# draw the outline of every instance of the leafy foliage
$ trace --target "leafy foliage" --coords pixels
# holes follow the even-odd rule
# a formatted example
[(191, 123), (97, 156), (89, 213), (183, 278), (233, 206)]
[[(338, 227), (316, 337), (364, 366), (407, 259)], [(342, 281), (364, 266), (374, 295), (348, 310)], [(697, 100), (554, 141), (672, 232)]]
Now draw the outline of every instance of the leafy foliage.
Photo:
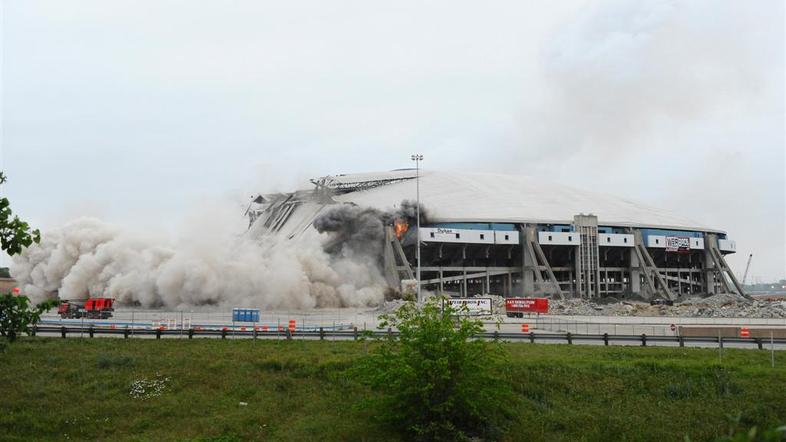
[(42, 313), (58, 305), (56, 300), (47, 300), (33, 307), (30, 306), (30, 301), (26, 296), (16, 295), (9, 293), (0, 296), (0, 334), (8, 340), (12, 342), (16, 339), (19, 333), (29, 333), (30, 326), (38, 322)]
[(460, 440), (478, 436), (494, 438), (499, 436), (512, 416), (511, 412), (514, 399), (508, 378), (504, 380), (506, 352), (500, 343), (472, 339), (483, 330), (481, 322), (461, 315), (448, 305), (442, 306), (439, 300), (431, 300), (420, 308), (413, 302), (406, 303), (393, 314), (382, 316), (381, 327), (391, 327), (399, 330), (399, 338), (389, 334), (357, 368), (361, 379), (374, 389), (383, 393), (380, 398), (369, 400), (376, 409), (378, 417), (395, 428), (421, 440)]
[[(31, 230), (29, 224), (14, 216), (10, 207), (10, 201), (6, 198), (0, 198), (0, 248), (10, 255), (21, 253), (22, 249), (40, 241), (40, 233), (38, 229)], [(7, 179), (4, 174), (0, 171), (0, 184), (5, 183)]]

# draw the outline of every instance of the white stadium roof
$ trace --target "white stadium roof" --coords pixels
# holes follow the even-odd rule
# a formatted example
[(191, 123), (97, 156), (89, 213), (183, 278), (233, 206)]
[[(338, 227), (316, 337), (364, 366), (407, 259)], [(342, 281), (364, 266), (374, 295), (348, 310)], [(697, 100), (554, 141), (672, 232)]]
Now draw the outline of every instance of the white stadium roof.
[[(689, 218), (664, 210), (651, 207), (621, 198), (581, 190), (524, 176), (481, 173), (467, 173), (422, 171), (420, 179), (420, 196), (422, 205), (429, 213), (429, 221), (438, 223), (459, 222), (570, 224), (577, 213), (597, 215), (599, 225), (640, 227), (717, 232), (725, 232), (707, 227)], [(407, 169), (387, 172), (339, 175), (330, 177), (333, 183), (355, 183), (374, 180), (388, 180), (403, 179), (368, 189), (337, 195), (335, 200), (384, 210), (397, 207), (403, 199), (415, 200), (416, 184), (415, 179), (404, 179), (416, 175), (414, 170)]]

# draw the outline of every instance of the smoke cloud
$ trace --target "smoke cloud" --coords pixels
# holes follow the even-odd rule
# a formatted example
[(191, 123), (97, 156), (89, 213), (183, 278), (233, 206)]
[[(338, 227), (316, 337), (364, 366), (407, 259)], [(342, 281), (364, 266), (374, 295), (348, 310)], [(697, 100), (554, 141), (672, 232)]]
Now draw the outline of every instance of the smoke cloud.
[[(318, 232), (331, 234), (332, 239), (325, 249), (330, 253), (350, 257), (362, 256), (377, 259), (381, 256), (384, 237), (384, 226), (392, 224), (395, 219), (405, 220), (408, 224), (414, 224), (417, 219), (417, 203), (409, 200), (404, 200), (395, 211), (384, 212), (376, 209), (347, 204), (332, 207), (316, 218), (313, 224)], [(426, 223), (428, 212), (421, 206), (420, 215), (421, 223)]]
[(411, 203), (403, 203), (398, 212), (386, 212), (349, 205), (336, 205), (314, 221), (317, 231), (328, 233), (330, 248), (324, 248), (320, 240), (306, 235), (300, 240), (288, 240), (269, 235), (256, 237), (237, 230), (237, 224), (214, 214), (194, 217), (202, 222), (193, 222), (181, 230), (184, 236), (174, 241), (127, 231), (94, 218), (80, 218), (68, 223), (59, 229), (45, 232), (40, 244), (31, 246), (13, 260), (11, 273), (18, 281), (24, 293), (37, 300), (52, 297), (56, 290), (61, 299), (83, 299), (89, 296), (112, 296), (121, 304), (132, 304), (152, 308), (177, 308), (217, 305), (305, 309), (321, 307), (372, 306), (382, 302), (387, 285), (378, 267), (385, 225), (395, 218), (407, 218), (412, 209)]

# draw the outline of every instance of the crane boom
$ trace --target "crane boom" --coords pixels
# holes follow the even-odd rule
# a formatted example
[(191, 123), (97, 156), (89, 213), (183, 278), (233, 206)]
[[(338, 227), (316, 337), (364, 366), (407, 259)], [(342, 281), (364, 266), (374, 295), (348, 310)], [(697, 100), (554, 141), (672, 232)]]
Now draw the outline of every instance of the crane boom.
[(742, 285), (746, 285), (745, 284), (749, 271), (752, 258), (753, 255), (751, 253), (748, 258), (746, 267), (742, 280)]

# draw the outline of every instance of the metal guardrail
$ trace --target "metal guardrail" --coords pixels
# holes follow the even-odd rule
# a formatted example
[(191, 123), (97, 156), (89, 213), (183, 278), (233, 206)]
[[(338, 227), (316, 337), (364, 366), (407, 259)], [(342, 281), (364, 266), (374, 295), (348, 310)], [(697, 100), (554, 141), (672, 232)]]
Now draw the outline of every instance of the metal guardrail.
[[(65, 338), (79, 334), (82, 338), (86, 334), (91, 338), (98, 336), (122, 336), (127, 339), (134, 337), (155, 337), (156, 339), (177, 337), (184, 338), (205, 337), (265, 339), (320, 339), (358, 340), (365, 338), (396, 337), (400, 334), (395, 330), (365, 331), (354, 328), (348, 331), (327, 330), (323, 329), (309, 331), (274, 330), (270, 331), (252, 330), (245, 331), (221, 329), (153, 329), (47, 326), (36, 325), (31, 328), (31, 334), (54, 334)], [(553, 343), (601, 342), (606, 346), (616, 343), (637, 343), (644, 347), (651, 343), (673, 343), (683, 347), (687, 344), (715, 344), (722, 348), (724, 344), (736, 344), (755, 346), (762, 350), (765, 344), (782, 345), (786, 344), (786, 338), (777, 338), (773, 339), (711, 336), (665, 336), (661, 335), (651, 336), (645, 335), (575, 334), (569, 332), (560, 334), (497, 332), (483, 332), (475, 336), (480, 339), (536, 343), (536, 342)]]

